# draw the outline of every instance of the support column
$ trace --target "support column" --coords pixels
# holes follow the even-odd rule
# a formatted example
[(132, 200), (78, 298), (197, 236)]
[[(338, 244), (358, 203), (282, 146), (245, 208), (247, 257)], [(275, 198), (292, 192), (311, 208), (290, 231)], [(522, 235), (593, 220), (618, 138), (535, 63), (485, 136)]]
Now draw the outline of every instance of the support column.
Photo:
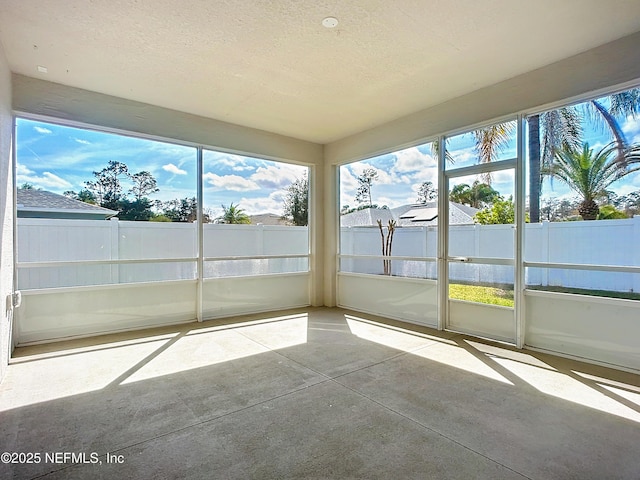
[(325, 305), (325, 297), (324, 299), (326, 273), (324, 271), (326, 252), (325, 226), (326, 224), (325, 212), (326, 200), (326, 176), (324, 167), (320, 165), (314, 165), (309, 167), (309, 190), (310, 194), (309, 203), (309, 213), (308, 226), (310, 234), (309, 241), (310, 256), (309, 265), (311, 274), (310, 283), (310, 302), (312, 306), (320, 306)]
[(324, 305), (328, 307), (333, 307), (337, 305), (337, 256), (339, 249), (339, 185), (338, 166), (330, 164), (325, 164), (323, 168), (324, 176), (324, 197), (323, 207), (324, 233), (323, 237), (324, 243), (322, 251), (323, 253), (324, 277), (323, 281), (324, 289), (323, 288)]

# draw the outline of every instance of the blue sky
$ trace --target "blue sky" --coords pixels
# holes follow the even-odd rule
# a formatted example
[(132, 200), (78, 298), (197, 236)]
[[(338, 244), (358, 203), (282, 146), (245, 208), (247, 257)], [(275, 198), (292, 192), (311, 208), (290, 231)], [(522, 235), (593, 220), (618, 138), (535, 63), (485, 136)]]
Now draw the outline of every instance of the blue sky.
[[(150, 196), (154, 200), (168, 201), (175, 198), (196, 197), (196, 148), (136, 138), (19, 119), (17, 137), (17, 184), (31, 183), (38, 188), (58, 193), (69, 190), (80, 191), (84, 186), (84, 182), (95, 179), (92, 172), (103, 169), (111, 159), (128, 165), (130, 173), (149, 171), (156, 178), (160, 191)], [(219, 152), (205, 151), (203, 156), (205, 185), (204, 194), (204, 204), (215, 217), (223, 212), (221, 205), (237, 204), (249, 214), (268, 213), (282, 214), (284, 197), (288, 186), (307, 172), (306, 167)], [(129, 186), (123, 181), (125, 191)]]
[[(367, 168), (375, 168), (378, 173), (378, 179), (372, 185), (373, 204), (386, 205), (391, 208), (417, 202), (417, 188), (425, 181), (430, 181), (437, 186), (437, 159), (433, 156), (430, 143), (342, 166), (340, 170), (341, 186), (340, 184), (341, 205), (357, 206), (355, 199), (358, 186), (357, 178)], [(455, 167), (478, 164), (478, 157), (475, 151), (473, 134), (469, 133), (450, 138), (447, 149), (455, 157)], [(596, 151), (613, 140), (611, 134), (600, 126), (585, 122), (583, 136), (583, 140), (589, 143)], [(575, 199), (575, 194), (557, 179), (551, 182), (547, 179), (543, 184), (542, 199)], [(492, 187), (507, 197), (514, 193), (514, 175), (512, 171), (492, 173)], [(628, 176), (612, 185), (611, 189), (621, 196), (640, 189), (640, 172)], [(640, 118), (624, 118), (620, 123), (629, 143), (640, 143)], [(503, 159), (514, 158), (516, 154), (515, 133), (514, 129), (514, 140), (504, 149), (499, 158)], [(458, 183), (471, 183), (474, 178), (458, 178), (451, 181), (452, 186)]]
[[(103, 169), (110, 159), (126, 163), (131, 173), (147, 170), (157, 179), (160, 190), (150, 198), (164, 201), (196, 196), (196, 152), (194, 148), (130, 137), (19, 119), (17, 143), (17, 184), (30, 183), (39, 188), (59, 193), (69, 190), (80, 191), (86, 181), (94, 179), (92, 172)], [(268, 213), (282, 214), (284, 197), (288, 186), (307, 172), (307, 167), (205, 150), (204, 161), (204, 204), (215, 217), (222, 212), (221, 204), (237, 204), (249, 214)], [(393, 207), (416, 202), (418, 186), (428, 180), (437, 186), (437, 162), (429, 144), (425, 144), (340, 167), (340, 205), (358, 206), (355, 197), (358, 185), (357, 178), (365, 168), (374, 167), (378, 172), (378, 178), (372, 186), (373, 203)], [(456, 167), (477, 162), (472, 134), (465, 134), (450, 139), (448, 148), (456, 158)], [(584, 139), (597, 149), (612, 141), (610, 135), (604, 128), (585, 124)], [(552, 184), (547, 180), (543, 187), (543, 198), (571, 198), (575, 195), (557, 179)], [(513, 192), (513, 174), (509, 172), (492, 174), (492, 187), (507, 196)], [(613, 185), (613, 190), (621, 195), (640, 190), (640, 173), (629, 176)], [(630, 143), (640, 143), (640, 118), (627, 118), (620, 123)], [(501, 158), (515, 158), (516, 147), (514, 141), (504, 151)], [(457, 179), (453, 184), (462, 181), (469, 182), (473, 179)]]

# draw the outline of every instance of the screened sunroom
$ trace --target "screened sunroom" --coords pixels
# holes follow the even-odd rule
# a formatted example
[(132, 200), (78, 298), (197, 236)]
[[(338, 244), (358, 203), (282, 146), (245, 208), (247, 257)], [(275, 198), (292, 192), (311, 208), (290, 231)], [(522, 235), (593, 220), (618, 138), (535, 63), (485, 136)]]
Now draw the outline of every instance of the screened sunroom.
[[(460, 6), (362, 1), (348, 4), (221, 2), (67, 2), (61, 5), (9, 1), (0, 6), (2, 244), (1, 289), (3, 300), (0, 406), (15, 433), (2, 447), (10, 453), (65, 451), (125, 455), (111, 473), (120, 475), (140, 449), (146, 467), (153, 451), (163, 456), (157, 475), (198, 477), (206, 472), (167, 458), (174, 440), (211, 458), (201, 465), (219, 469), (225, 478), (269, 478), (413, 476), (424, 469), (439, 479), (477, 473), (482, 478), (571, 478), (589, 473), (631, 479), (640, 467), (632, 451), (640, 420), (640, 18), (636, 2), (574, 2), (570, 5), (471, 4)], [(91, 472), (76, 459), (50, 457), (37, 468), (6, 461), (14, 478)], [(455, 447), (442, 466), (421, 456), (436, 434)], [(615, 437), (598, 465), (596, 447)], [(338, 432), (340, 424), (353, 426), (353, 437)], [(229, 464), (213, 452), (230, 448)], [(98, 433), (87, 441), (78, 424)], [(237, 432), (226, 416), (242, 424)], [(203, 446), (212, 437), (217, 448)]]

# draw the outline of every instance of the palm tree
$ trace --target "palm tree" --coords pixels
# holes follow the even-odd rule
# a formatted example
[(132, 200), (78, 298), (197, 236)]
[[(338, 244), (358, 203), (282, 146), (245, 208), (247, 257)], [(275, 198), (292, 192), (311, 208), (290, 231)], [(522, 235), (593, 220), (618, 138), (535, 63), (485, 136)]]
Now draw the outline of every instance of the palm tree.
[[(479, 157), (479, 163), (489, 163), (497, 158), (498, 153), (507, 145), (515, 127), (515, 122), (504, 122), (506, 123), (497, 124), (475, 130), (473, 134), (475, 138), (475, 149)], [(445, 139), (445, 153), (446, 161), (452, 164), (455, 163), (455, 159), (446, 147), (449, 139)], [(432, 155), (437, 158), (439, 153), (439, 143), (434, 141), (431, 145)], [(490, 173), (483, 175), (483, 181), (487, 184), (491, 184), (491, 178)]]
[[(480, 163), (489, 163), (496, 160), (499, 152), (508, 144), (515, 126), (515, 122), (504, 122), (506, 123), (497, 124), (476, 130), (473, 132), (475, 139), (475, 148), (479, 157)], [(482, 175), (483, 182), (489, 185), (491, 184), (491, 173), (486, 173)]]
[[(578, 149), (581, 142), (580, 138), (582, 133), (582, 116), (575, 108), (566, 107), (554, 110), (529, 117), (529, 205), (531, 222), (538, 222), (542, 172), (547, 171), (549, 167), (554, 161), (556, 152), (565, 147)], [(640, 113), (640, 89), (636, 88), (608, 96), (609, 109), (598, 99), (585, 103), (584, 113), (590, 117), (592, 121), (602, 124), (614, 136), (617, 152), (617, 160), (624, 169), (627, 160), (625, 153), (628, 147), (625, 136), (616, 119), (630, 115), (634, 117)], [(542, 132), (542, 146), (540, 142), (540, 136)]]
[(608, 96), (609, 110), (599, 100), (593, 100), (586, 104), (587, 108), (587, 113), (595, 122), (604, 125), (613, 135), (615, 140), (618, 157), (618, 161), (624, 165), (628, 145), (623, 131), (618, 122), (618, 118), (629, 116), (635, 117), (640, 111), (640, 89), (636, 88), (619, 93)]
[(216, 218), (217, 223), (234, 224), (250, 224), (251, 222), (249, 216), (244, 213), (244, 210), (239, 208), (239, 204), (234, 206), (232, 202), (228, 207), (222, 204), (223, 211), (223, 215)]
[(556, 152), (554, 163), (543, 169), (543, 174), (548, 174), (566, 184), (580, 196), (581, 201), (577, 210), (584, 220), (596, 220), (599, 210), (596, 200), (606, 195), (606, 190), (611, 184), (629, 174), (640, 170), (640, 157), (637, 146), (632, 149), (625, 151), (625, 168), (621, 168), (617, 153), (618, 147), (617, 142), (611, 142), (596, 153), (589, 147), (588, 143), (584, 143), (581, 150), (571, 148), (566, 146)]
[(458, 184), (453, 187), (449, 195), (449, 200), (458, 203), (468, 205), (474, 208), (483, 208), (501, 198), (500, 194), (489, 185), (475, 180), (471, 187), (467, 184)]
[[(577, 149), (581, 145), (582, 121), (576, 110), (567, 106), (559, 109), (553, 110), (528, 117), (529, 131), (528, 141), (529, 153), (529, 212), (531, 221), (535, 223), (539, 222), (540, 215), (541, 169), (545, 169), (552, 164), (555, 152), (564, 147)], [(542, 146), (539, 138), (542, 131)]]

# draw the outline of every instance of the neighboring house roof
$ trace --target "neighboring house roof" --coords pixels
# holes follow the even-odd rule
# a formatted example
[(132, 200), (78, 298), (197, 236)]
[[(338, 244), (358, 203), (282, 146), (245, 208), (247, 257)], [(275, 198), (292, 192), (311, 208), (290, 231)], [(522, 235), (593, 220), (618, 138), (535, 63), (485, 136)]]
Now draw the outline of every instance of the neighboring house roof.
[[(380, 219), (385, 226), (391, 218), (396, 221), (397, 226), (432, 226), (437, 225), (437, 217), (438, 213), (437, 202), (430, 202), (426, 204), (414, 205), (406, 205), (390, 209), (370, 208), (349, 213), (341, 216), (341, 226), (345, 227), (364, 226), (377, 226), (377, 220)], [(457, 203), (453, 202), (449, 202), (449, 220), (450, 224), (474, 224), (473, 218), (478, 209)]]
[(366, 209), (358, 210), (341, 216), (341, 226), (345, 227), (360, 226), (377, 226), (377, 221), (379, 218), (384, 226), (388, 224), (389, 220), (395, 220), (395, 217), (390, 209), (374, 208), (368, 208)]
[(74, 219), (107, 219), (118, 214), (119, 212), (76, 200), (49, 191), (30, 189), (17, 189), (17, 216), (20, 218), (51, 218)]

